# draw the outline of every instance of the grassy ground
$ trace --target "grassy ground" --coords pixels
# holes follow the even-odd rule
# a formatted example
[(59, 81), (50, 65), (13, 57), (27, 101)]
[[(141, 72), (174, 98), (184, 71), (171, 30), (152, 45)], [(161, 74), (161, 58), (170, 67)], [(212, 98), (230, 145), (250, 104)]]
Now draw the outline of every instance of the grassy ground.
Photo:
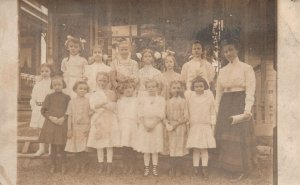
[[(229, 182), (230, 175), (223, 172), (216, 168), (210, 168), (210, 178), (207, 182), (200, 177), (195, 177), (191, 175), (190, 161), (186, 161), (183, 167), (185, 170), (185, 175), (178, 177), (169, 177), (166, 172), (167, 166), (167, 160), (164, 158), (160, 160), (160, 176), (156, 177), (150, 176), (146, 178), (142, 176), (142, 169), (140, 169), (135, 175), (122, 175), (119, 171), (120, 162), (118, 159), (114, 164), (114, 172), (111, 176), (101, 175), (97, 175), (97, 169), (96, 158), (92, 158), (91, 161), (95, 161), (90, 166), (89, 170), (79, 174), (79, 175), (74, 174), (74, 159), (70, 157), (68, 165), (68, 170), (67, 174), (63, 175), (59, 173), (52, 175), (49, 172), (50, 163), (48, 159), (33, 159), (28, 168), (21, 165), (25, 163), (25, 159), (19, 159), (18, 172), (18, 185), (69, 185), (188, 185), (186, 184), (195, 185), (229, 185), (233, 184), (244, 185), (272, 185), (272, 168), (270, 162), (261, 164), (260, 170), (255, 170), (250, 178), (235, 183)], [(142, 168), (142, 159), (140, 158), (136, 164)]]

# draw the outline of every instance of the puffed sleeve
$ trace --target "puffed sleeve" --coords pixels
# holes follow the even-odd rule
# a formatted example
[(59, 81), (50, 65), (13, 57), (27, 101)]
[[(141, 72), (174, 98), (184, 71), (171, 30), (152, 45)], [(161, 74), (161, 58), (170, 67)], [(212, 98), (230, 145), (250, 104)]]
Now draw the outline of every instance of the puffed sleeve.
[(215, 106), (217, 111), (215, 112), (218, 112), (221, 98), (224, 91), (224, 87), (223, 89), (221, 82), (220, 84), (220, 79), (222, 78), (223, 72), (221, 68), (219, 75), (217, 79), (216, 96), (216, 104)]
[(41, 110), (41, 114), (47, 119), (49, 119), (50, 113), (49, 115), (48, 109), (49, 111), (50, 101), (50, 97), (48, 94), (45, 98), (44, 102), (43, 102)]
[(245, 107), (245, 112), (251, 112), (252, 107), (254, 103), (255, 97), (254, 99), (256, 84), (255, 74), (253, 69), (252, 66), (247, 66), (245, 73), (245, 78), (246, 90)]
[(209, 83), (212, 82), (215, 76), (215, 70), (213, 66), (211, 66), (213, 65), (208, 62), (207, 63), (207, 69), (208, 79)]
[(64, 58), (62, 61), (61, 66), (61, 70), (64, 74), (67, 70), (67, 58)]

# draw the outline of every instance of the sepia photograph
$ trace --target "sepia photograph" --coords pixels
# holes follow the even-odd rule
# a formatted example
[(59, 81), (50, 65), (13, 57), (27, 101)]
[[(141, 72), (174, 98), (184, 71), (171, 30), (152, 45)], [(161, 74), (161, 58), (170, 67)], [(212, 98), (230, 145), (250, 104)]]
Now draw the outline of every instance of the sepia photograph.
[[(273, 0), (17, 0), (15, 4), (17, 17), (15, 22), (6, 21), (5, 17), (9, 10), (4, 10), (0, 25), (16, 24), (18, 55), (16, 69), (16, 123), (15, 134), (10, 135), (13, 131), (4, 133), (16, 139), (14, 154), (15, 176), (10, 174), (12, 170), (6, 170), (1, 166), (9, 166), (8, 162), (0, 163), (2, 184), (35, 185), (43, 184), (48, 185), (145, 185), (149, 184), (166, 185), (228, 185), (232, 184), (245, 185), (278, 185), (277, 150), (278, 87), (277, 82), (277, 1)], [(5, 41), (3, 36), (8, 33), (0, 29), (0, 40)], [(2, 94), (3, 103), (10, 101)], [(6, 85), (5, 79), (1, 79), (2, 85)], [(4, 0), (1, 6), (6, 7)]]

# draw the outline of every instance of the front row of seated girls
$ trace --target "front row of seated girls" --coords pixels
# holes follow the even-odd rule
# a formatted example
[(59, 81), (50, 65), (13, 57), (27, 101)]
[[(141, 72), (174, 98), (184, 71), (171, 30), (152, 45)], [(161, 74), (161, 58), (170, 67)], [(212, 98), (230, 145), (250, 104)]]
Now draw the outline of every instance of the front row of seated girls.
[[(88, 96), (89, 87), (86, 81), (77, 81), (72, 88), (76, 96), (71, 98), (62, 91), (65, 86), (63, 78), (57, 75), (51, 78), (51, 88), (55, 91), (47, 95), (41, 109), (42, 114), (45, 118), (45, 123), (42, 128), (39, 139), (41, 143), (51, 144), (51, 173), (55, 173), (60, 167), (62, 174), (67, 172), (65, 152), (70, 152), (75, 154), (76, 163), (75, 172), (85, 171), (87, 152), (87, 148), (96, 148), (100, 173), (112, 174), (113, 147), (122, 147), (123, 173), (133, 173), (136, 168), (136, 155), (138, 151), (143, 154), (144, 168), (144, 176), (151, 174), (158, 177), (159, 154), (164, 152), (165, 143), (167, 143), (170, 159), (170, 175), (182, 174), (182, 157), (188, 154), (190, 149), (193, 153), (193, 171), (195, 175), (202, 174), (207, 180), (208, 176), (208, 148), (215, 148), (216, 144), (213, 135), (215, 120), (214, 100), (212, 94), (206, 91), (208, 87), (207, 81), (198, 75), (192, 82), (191, 89), (194, 93), (189, 93), (189, 97), (184, 97), (184, 83), (178, 79), (169, 83), (169, 99), (165, 100), (165, 97), (160, 95), (160, 82), (154, 78), (145, 80), (145, 86), (148, 96), (135, 96), (136, 88), (136, 83), (129, 79), (122, 82), (119, 89), (122, 96), (117, 100), (116, 93), (108, 88), (109, 78), (108, 73), (100, 72), (96, 74), (96, 90)], [(58, 163), (58, 153), (60, 153), (61, 162)], [(104, 151), (106, 155), (106, 163), (104, 163)], [(169, 137), (163, 136), (166, 131)], [(200, 158), (202, 166), (199, 168)]]

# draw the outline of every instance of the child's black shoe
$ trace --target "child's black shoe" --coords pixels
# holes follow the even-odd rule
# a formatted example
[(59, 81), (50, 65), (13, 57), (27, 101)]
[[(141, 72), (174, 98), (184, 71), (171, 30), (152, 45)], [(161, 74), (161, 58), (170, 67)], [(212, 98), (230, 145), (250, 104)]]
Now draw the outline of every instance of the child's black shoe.
[(152, 172), (154, 176), (158, 176), (158, 174), (157, 165), (153, 165), (153, 167)]
[(203, 166), (202, 169), (202, 174), (204, 179), (207, 180), (209, 179), (208, 167), (207, 166)]
[(104, 170), (104, 166), (103, 163), (100, 163), (99, 165), (98, 174), (101, 175), (102, 174)]
[(111, 175), (112, 171), (112, 163), (107, 163), (106, 171), (106, 175)]
[(67, 170), (66, 165), (64, 164), (62, 164), (61, 169), (62, 174), (66, 174)]
[(145, 178), (147, 176), (149, 176), (150, 171), (149, 170), (149, 166), (145, 166), (144, 170), (144, 174)]
[(56, 166), (55, 165), (51, 165), (50, 169), (50, 173), (53, 174), (56, 172)]
[(169, 169), (169, 176), (172, 176), (170, 177), (175, 176), (175, 169), (173, 167)]
[(196, 176), (199, 174), (198, 167), (193, 167), (193, 175)]
[(128, 172), (128, 163), (124, 161), (123, 163), (122, 174), (127, 174)]
[(234, 177), (229, 181), (233, 183), (236, 182), (241, 181), (241, 180), (249, 178), (248, 177), (248, 175), (243, 173), (239, 174), (237, 174), (239, 175)]
[(183, 172), (181, 168), (180, 167), (176, 167), (176, 171), (175, 169), (176, 173), (176, 176), (179, 177), (183, 175)]
[(75, 174), (79, 174), (81, 170), (81, 168), (80, 164), (77, 163), (75, 167)]
[(134, 165), (130, 164), (128, 167), (128, 173), (130, 174), (134, 174), (135, 170), (135, 169)]

